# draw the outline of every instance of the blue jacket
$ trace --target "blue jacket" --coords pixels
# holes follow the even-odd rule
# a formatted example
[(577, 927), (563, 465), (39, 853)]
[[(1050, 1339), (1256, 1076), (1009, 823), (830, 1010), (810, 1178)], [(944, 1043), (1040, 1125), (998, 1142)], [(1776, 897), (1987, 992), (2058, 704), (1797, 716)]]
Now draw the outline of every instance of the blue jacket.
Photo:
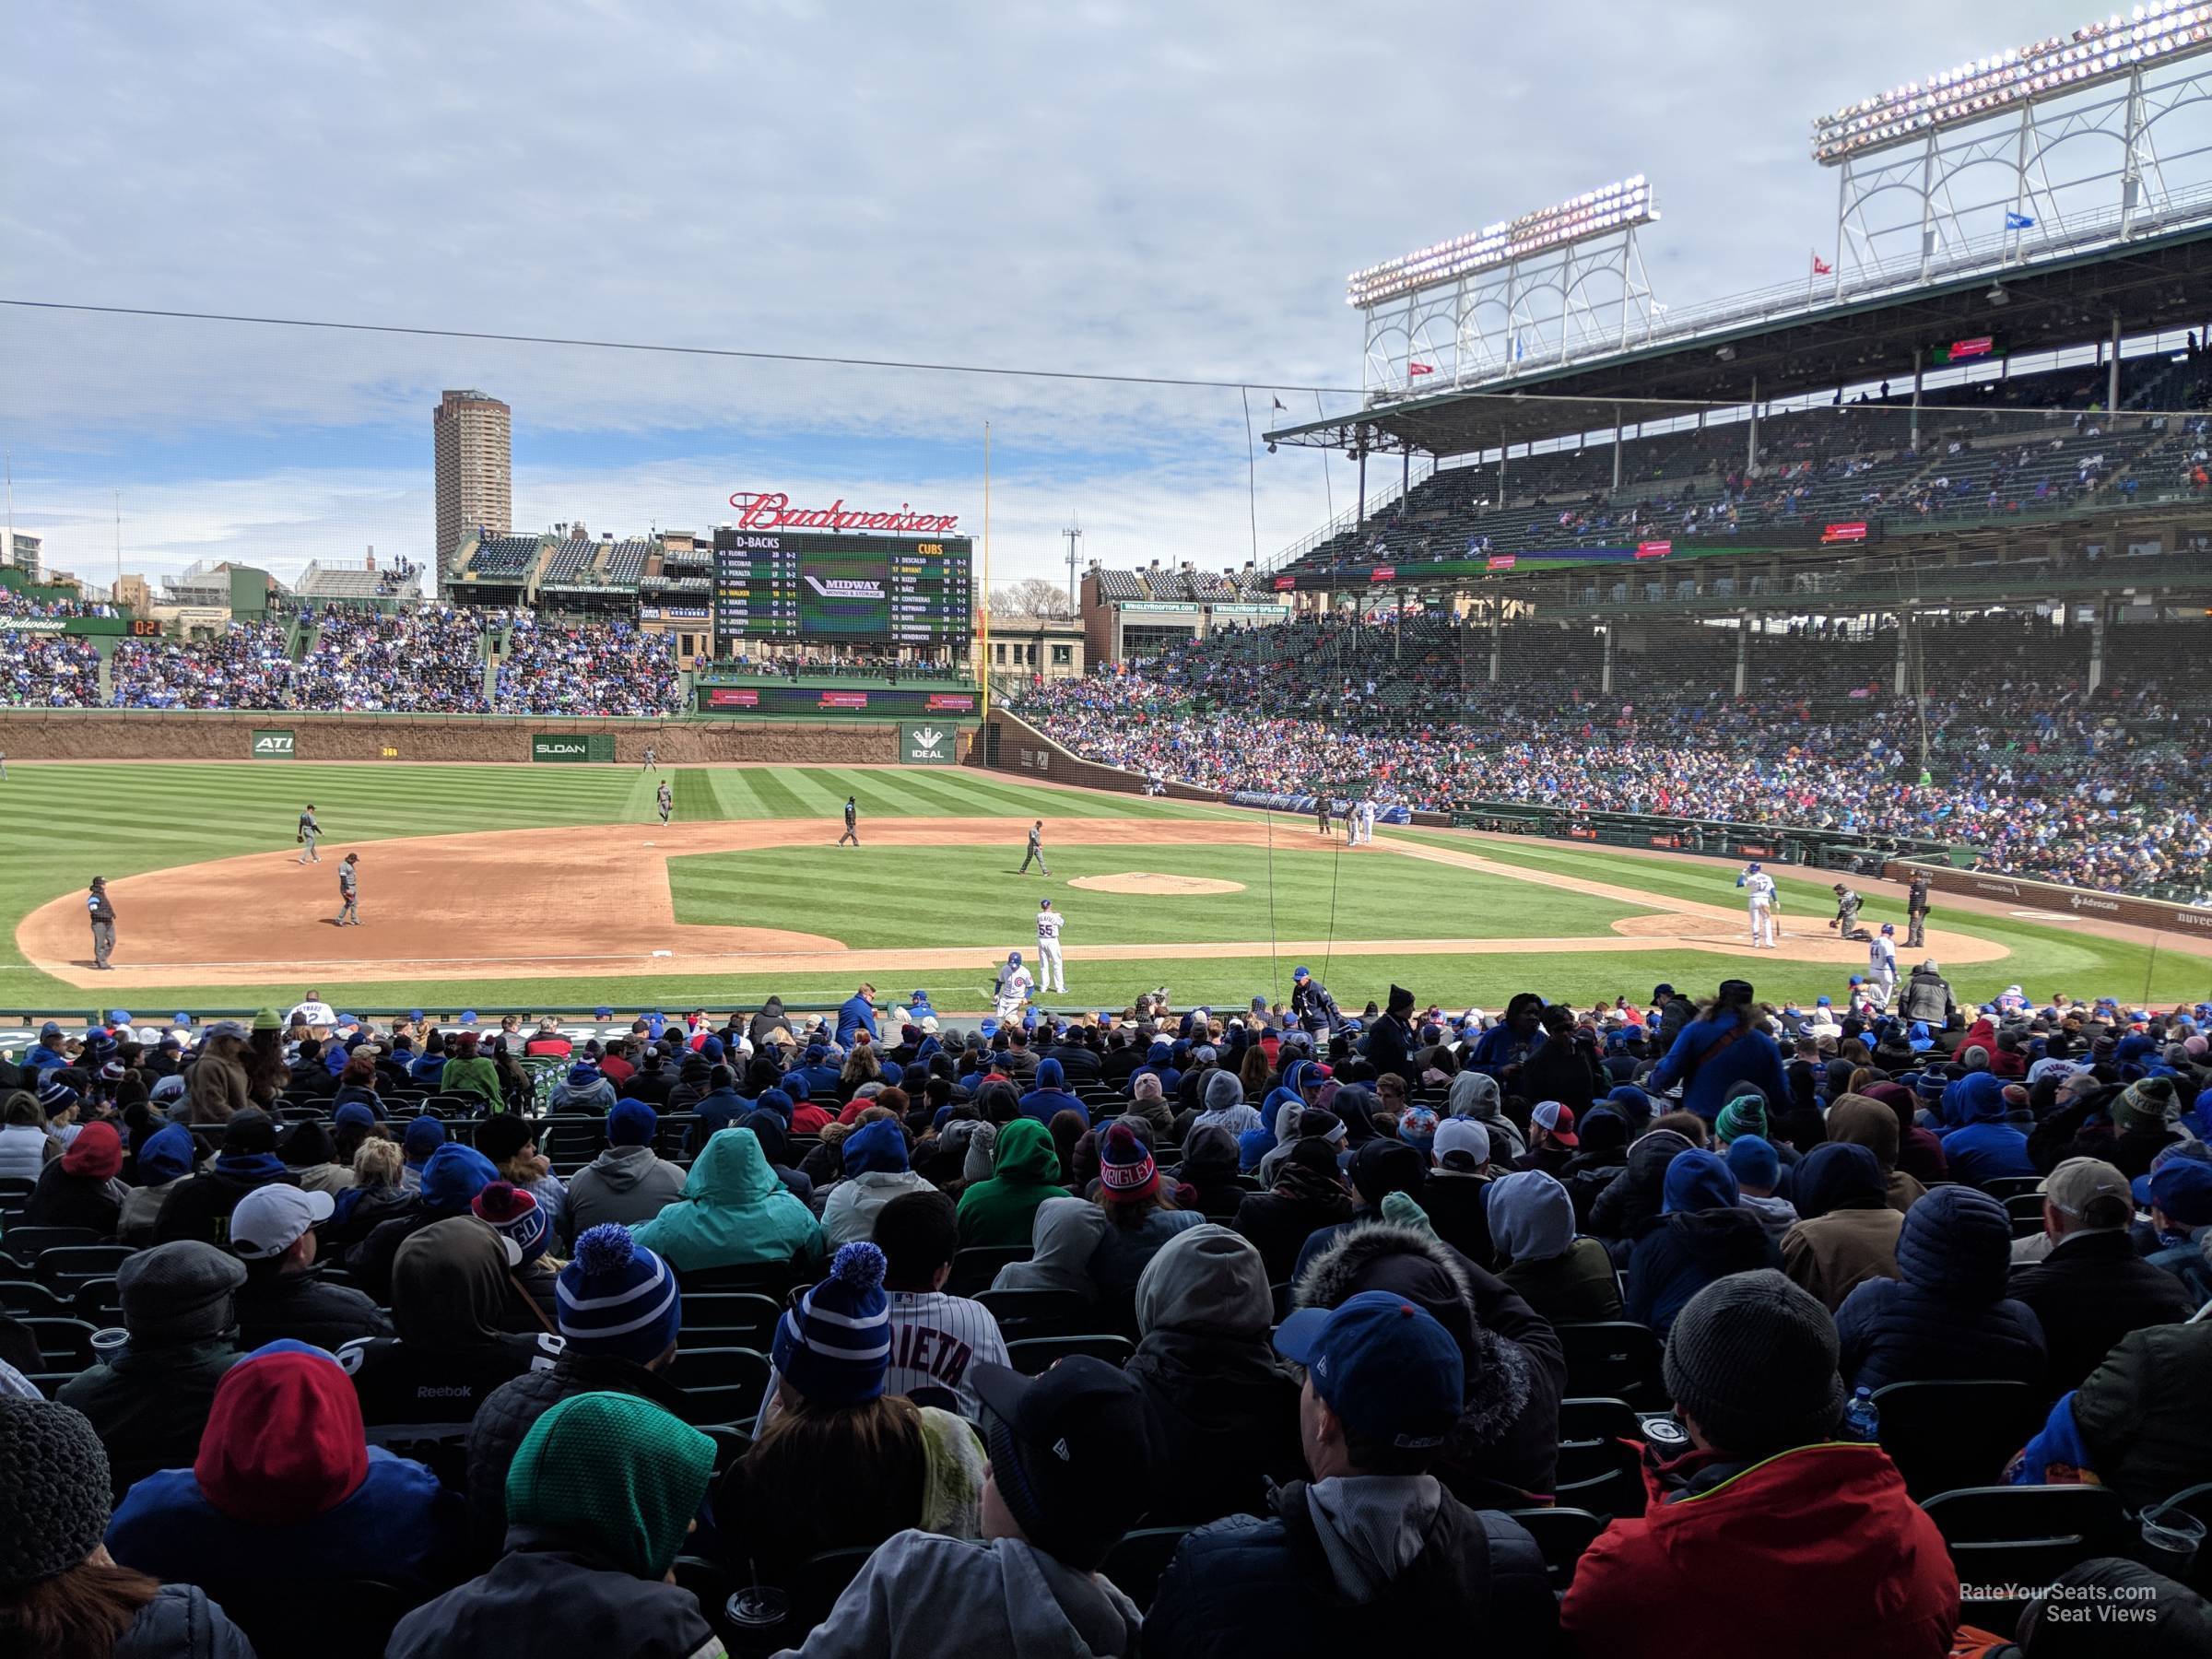
[(2039, 1318), (2025, 1303), (2006, 1298), (2011, 1239), (2008, 1216), (1996, 1199), (1961, 1185), (1934, 1187), (1907, 1211), (1897, 1244), (1898, 1279), (1871, 1279), (1852, 1289), (1836, 1314), (1841, 1374), (1847, 1388), (1880, 1388), (1897, 1381), (2013, 1379), (2041, 1385), (2045, 1374), (2045, 1339)]
[(112, 1516), (104, 1542), (116, 1561), (167, 1581), (218, 1585), (249, 1577), (257, 1583), (298, 1584), (368, 1576), (406, 1587), (423, 1588), (450, 1582), (466, 1549), (465, 1503), (421, 1464), (371, 1446), (366, 1477), (351, 1495), (321, 1514), (301, 1522), (259, 1524), (231, 1519), (208, 1501), (192, 1467), (161, 1470), (134, 1484)]
[(1047, 1058), (1037, 1063), (1036, 1088), (1020, 1098), (1020, 1109), (1023, 1113), (1049, 1125), (1052, 1117), (1060, 1111), (1072, 1110), (1088, 1121), (1088, 1110), (1078, 1098), (1065, 1089), (1065, 1070), (1057, 1060)]
[(1545, 1578), (1541, 1551), (1520, 1524), (1495, 1511), (1474, 1512), (1446, 1493), (1424, 1533), (1420, 1553), (1374, 1594), (1357, 1599), (1341, 1589), (1308, 1501), (1306, 1482), (1293, 1482), (1274, 1491), (1275, 1513), (1265, 1520), (1238, 1514), (1186, 1535), (1162, 1578), (1143, 1628), (1146, 1659), (1231, 1659), (1361, 1652), (1421, 1652), (1448, 1630), (1469, 1653), (1548, 1653), (1556, 1642), (1557, 1608)]
[(855, 1032), (865, 1029), (873, 1041), (880, 1038), (871, 1001), (868, 997), (857, 994), (842, 1004), (839, 1009), (837, 1028), (837, 1042), (850, 1052)]
[(1754, 1213), (1741, 1206), (1673, 1213), (1635, 1242), (1627, 1269), (1628, 1282), (1623, 1318), (1647, 1325), (1664, 1338), (1682, 1308), (1700, 1290), (1721, 1277), (1764, 1268), (1782, 1268), (1780, 1252)]
[(1993, 1178), (2038, 1174), (2029, 1152), (2027, 1135), (2004, 1122), (1978, 1121), (1943, 1134), (1942, 1147), (1948, 1173), (1953, 1181), (1978, 1188)]
[(1761, 1029), (1747, 1030), (1723, 1047), (1716, 1047), (1736, 1029), (1735, 1019), (1698, 1019), (1685, 1028), (1647, 1081), (1646, 1089), (1656, 1094), (1686, 1079), (1683, 1106), (1710, 1121), (1747, 1084), (1760, 1088), (1771, 1107), (1778, 1109), (1791, 1098), (1778, 1047)]
[(1524, 1065), (1545, 1044), (1546, 1037), (1540, 1030), (1530, 1034), (1523, 1046), (1523, 1040), (1507, 1023), (1501, 1022), (1482, 1034), (1466, 1060), (1469, 1067), (1502, 1081), (1503, 1066), (1517, 1062)]

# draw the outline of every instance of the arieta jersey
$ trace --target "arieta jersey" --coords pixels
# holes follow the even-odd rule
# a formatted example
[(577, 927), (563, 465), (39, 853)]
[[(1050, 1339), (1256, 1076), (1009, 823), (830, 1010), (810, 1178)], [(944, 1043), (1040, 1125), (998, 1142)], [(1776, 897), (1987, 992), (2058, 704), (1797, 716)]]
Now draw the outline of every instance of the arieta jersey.
[(1037, 936), (1041, 944), (1056, 943), (1065, 919), (1058, 912), (1040, 912), (1037, 920)]

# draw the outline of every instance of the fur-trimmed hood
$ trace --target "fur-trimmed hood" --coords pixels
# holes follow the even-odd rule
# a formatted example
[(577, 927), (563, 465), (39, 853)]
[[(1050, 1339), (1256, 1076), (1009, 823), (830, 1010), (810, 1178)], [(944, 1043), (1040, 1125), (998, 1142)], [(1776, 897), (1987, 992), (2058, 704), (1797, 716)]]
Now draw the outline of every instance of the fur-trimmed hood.
[(1477, 1292), (1459, 1253), (1430, 1232), (1378, 1219), (1347, 1225), (1313, 1259), (1293, 1287), (1294, 1306), (1334, 1308), (1359, 1290), (1380, 1289), (1401, 1295), (1439, 1320), (1459, 1345), (1468, 1377), (1468, 1397), (1444, 1453), (1447, 1461), (1481, 1467), (1493, 1449), (1515, 1444), (1538, 1394), (1535, 1363), (1520, 1345), (1484, 1328), (1476, 1316)]

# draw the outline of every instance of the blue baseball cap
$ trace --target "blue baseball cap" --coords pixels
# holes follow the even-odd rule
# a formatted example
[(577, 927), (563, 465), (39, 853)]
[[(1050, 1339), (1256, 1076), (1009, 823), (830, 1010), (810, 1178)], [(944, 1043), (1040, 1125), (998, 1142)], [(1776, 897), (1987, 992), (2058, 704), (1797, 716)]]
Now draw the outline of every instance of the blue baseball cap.
[(1406, 1450), (1443, 1444), (1461, 1416), (1465, 1371), (1459, 1347), (1438, 1320), (1398, 1295), (1375, 1289), (1356, 1294), (1334, 1310), (1309, 1308), (1293, 1312), (1274, 1333), (1277, 1353), (1306, 1368), (1315, 1392), (1346, 1424), (1361, 1434)]
[(1303, 980), (1311, 977), (1310, 969), (1305, 966), (1301, 965), (1294, 968), (1293, 980)]
[[(2202, 1153), (2183, 1155), (2178, 1147), (2161, 1154), (2158, 1168), (2132, 1183), (2138, 1202), (2153, 1205), (2174, 1222), (2188, 1229), (2212, 1224), (2212, 1161)], [(2202, 1143), (2181, 1143), (2185, 1147)]]
[(476, 1011), (472, 1009), (463, 1010), (459, 1018), (459, 1023), (465, 1026), (474, 1026), (477, 1021), (477, 1016)]
[(410, 1011), (409, 1018), (411, 1022), (419, 1023), (424, 1019), (424, 1011), (418, 1008)]
[(130, 1025), (132, 1017), (127, 1011), (116, 1009), (110, 1011), (109, 1018), (111, 1025)]

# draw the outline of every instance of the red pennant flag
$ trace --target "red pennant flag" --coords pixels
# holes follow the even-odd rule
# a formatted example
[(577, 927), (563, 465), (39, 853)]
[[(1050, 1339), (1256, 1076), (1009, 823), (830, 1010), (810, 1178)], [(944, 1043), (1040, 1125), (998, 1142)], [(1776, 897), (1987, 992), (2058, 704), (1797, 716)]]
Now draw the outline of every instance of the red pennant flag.
[(1832, 274), (1833, 268), (1831, 264), (1823, 261), (1816, 252), (1812, 255), (1812, 271), (1814, 275)]
[(1408, 368), (1409, 375), (1419, 376), (1432, 374), (1435, 371), (1432, 365), (1416, 361), (1409, 363)]

